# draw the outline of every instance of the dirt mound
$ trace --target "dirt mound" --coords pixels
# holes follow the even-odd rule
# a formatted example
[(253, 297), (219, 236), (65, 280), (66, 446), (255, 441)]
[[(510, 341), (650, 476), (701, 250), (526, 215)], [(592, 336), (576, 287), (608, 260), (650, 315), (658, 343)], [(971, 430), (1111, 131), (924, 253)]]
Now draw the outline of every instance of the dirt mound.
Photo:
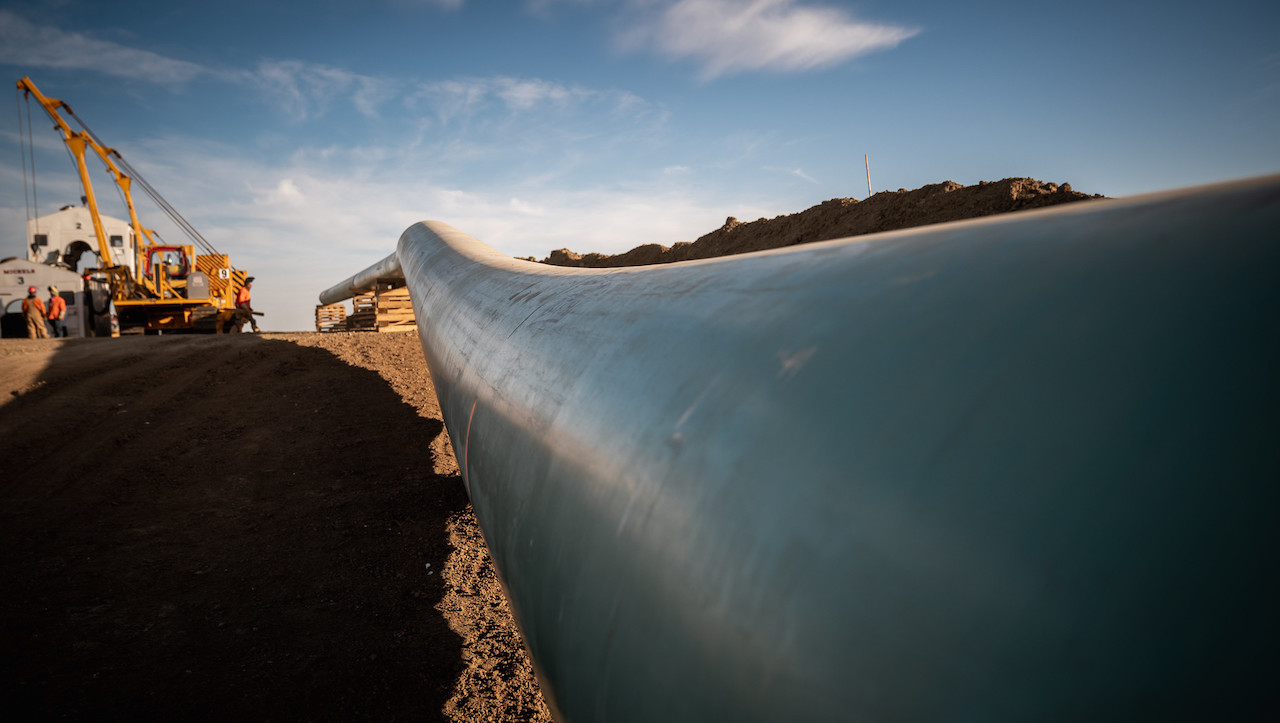
[(677, 243), (670, 247), (647, 243), (619, 255), (580, 254), (564, 249), (555, 250), (542, 262), (553, 265), (595, 268), (645, 265), (709, 258), (979, 217), (1099, 198), (1074, 191), (1069, 184), (1047, 183), (1028, 178), (1011, 178), (967, 187), (949, 180), (910, 191), (882, 192), (862, 201), (850, 198), (832, 199), (798, 213), (744, 223), (730, 216), (722, 227), (690, 243)]

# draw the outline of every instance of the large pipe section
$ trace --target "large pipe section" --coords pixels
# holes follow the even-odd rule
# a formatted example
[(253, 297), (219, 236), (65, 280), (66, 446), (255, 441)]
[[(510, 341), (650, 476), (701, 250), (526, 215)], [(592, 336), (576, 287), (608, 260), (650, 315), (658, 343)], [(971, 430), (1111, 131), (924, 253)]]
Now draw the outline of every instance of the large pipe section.
[(393, 279), (402, 280), (403, 276), (397, 255), (393, 253), (387, 257), (328, 289), (320, 294), (320, 300), (322, 304), (336, 304), (361, 293), (373, 290), (379, 280)]
[(396, 254), (409, 287), (428, 363), (468, 491), (558, 721), (807, 721), (1261, 719), (1276, 711), (1276, 552), (1280, 547), (1280, 176), (1126, 201), (1104, 201), (700, 262), (609, 270), (565, 269), (510, 259), (445, 224), (424, 221), (403, 232)]

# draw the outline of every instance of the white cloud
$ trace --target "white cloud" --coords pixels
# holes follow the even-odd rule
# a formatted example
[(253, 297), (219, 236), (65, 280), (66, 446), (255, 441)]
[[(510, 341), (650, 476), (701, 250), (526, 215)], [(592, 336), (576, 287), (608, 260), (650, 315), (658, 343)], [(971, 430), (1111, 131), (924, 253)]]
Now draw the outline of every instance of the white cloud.
[(546, 17), (550, 15), (551, 11), (555, 6), (570, 5), (582, 7), (586, 7), (597, 4), (601, 4), (610, 2), (610, 0), (525, 0), (525, 7), (528, 12), (534, 15)]
[(393, 0), (394, 3), (403, 7), (413, 7), (424, 6), (449, 11), (455, 11), (461, 8), (464, 4), (465, 0)]
[(0, 64), (34, 68), (51, 68), (75, 70), (90, 70), (118, 77), (173, 85), (185, 83), (210, 71), (194, 63), (165, 57), (148, 51), (131, 48), (113, 42), (96, 39), (80, 33), (63, 31), (57, 28), (37, 26), (6, 10), (0, 10)]
[(787, 168), (768, 166), (762, 168), (767, 171), (795, 176), (811, 183), (820, 185), (818, 181), (808, 174), (799, 168)]
[(692, 241), (721, 224), (726, 214), (735, 214), (745, 218), (777, 214), (779, 209), (740, 204), (729, 205), (711, 192), (693, 193), (685, 189), (669, 189), (659, 186), (577, 189), (549, 188), (530, 193), (527, 202), (537, 205), (541, 212), (534, 216), (498, 206), (500, 190), (460, 194), (452, 204), (430, 209), (430, 218), (445, 221), (506, 254), (544, 258), (553, 249), (566, 247), (579, 252), (621, 253), (642, 244), (657, 243), (669, 246), (675, 242)]
[(592, 95), (590, 91), (541, 80), (525, 80), (510, 78), (498, 78), (493, 81), (495, 94), (505, 102), (508, 107), (518, 110), (524, 110), (545, 102), (561, 105)]
[(546, 216), (546, 211), (542, 208), (518, 198), (512, 198), (509, 203), (510, 209), (517, 213), (533, 216)]
[(445, 124), (469, 118), (498, 107), (514, 113), (548, 109), (568, 109), (589, 103), (602, 105), (606, 111), (618, 113), (634, 112), (649, 105), (644, 100), (629, 92), (616, 90), (599, 90), (565, 85), (540, 79), (517, 78), (505, 76), (495, 76), (484, 78), (463, 78), (423, 83), (407, 100), (412, 105), (424, 102), (433, 108), (440, 121)]
[(280, 181), (274, 189), (258, 194), (258, 203), (265, 204), (282, 204), (292, 206), (303, 206), (307, 199), (291, 178), (285, 178)]
[(378, 105), (394, 95), (394, 85), (391, 81), (358, 74), (329, 66), (295, 61), (263, 60), (254, 71), (240, 74), (237, 79), (261, 90), (297, 121), (324, 114), (339, 99), (349, 99), (358, 111), (367, 116), (376, 116)]
[(176, 86), (204, 77), (251, 87), (263, 93), (271, 103), (296, 120), (305, 120), (325, 113), (337, 103), (344, 100), (365, 116), (376, 117), (380, 105), (395, 96), (396, 82), (387, 79), (366, 76), (325, 65), (287, 60), (263, 60), (253, 71), (229, 71), (207, 67), (48, 26), (37, 26), (6, 10), (0, 10), (0, 63), (22, 67), (86, 70), (129, 79)]
[(413, 104), (423, 98), (433, 106), (440, 121), (447, 124), (456, 118), (470, 116), (481, 107), (490, 91), (488, 84), (482, 81), (472, 80), (448, 80), (422, 84), (417, 91), (408, 98), (408, 103)]
[(795, 72), (832, 66), (867, 53), (889, 49), (918, 33), (918, 29), (858, 21), (841, 10), (804, 5), (794, 0), (679, 0), (669, 3), (643, 3), (644, 9), (656, 8), (656, 13), (640, 16), (631, 27), (619, 35), (620, 46), (629, 50), (647, 49), (675, 59), (691, 59), (702, 65), (701, 76), (708, 80), (721, 76), (750, 71)]

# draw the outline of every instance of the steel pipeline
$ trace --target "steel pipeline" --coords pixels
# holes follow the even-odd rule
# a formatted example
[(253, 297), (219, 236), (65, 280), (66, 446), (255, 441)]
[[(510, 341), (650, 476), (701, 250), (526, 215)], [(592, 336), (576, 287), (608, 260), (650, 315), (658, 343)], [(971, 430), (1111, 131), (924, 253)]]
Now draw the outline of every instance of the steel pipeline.
[(1124, 201), (1106, 201), (701, 262), (611, 270), (564, 269), (508, 258), (443, 223), (423, 222), (403, 232), (396, 252), (413, 300), (423, 347), (468, 490), (549, 700), (561, 721), (1023, 720), (1249, 718), (1275, 711), (1277, 505), (1280, 501), (1280, 177)]
[(394, 253), (321, 293), (320, 300), (322, 304), (335, 304), (350, 298), (359, 293), (374, 290), (377, 281), (389, 279), (403, 279), (399, 261)]

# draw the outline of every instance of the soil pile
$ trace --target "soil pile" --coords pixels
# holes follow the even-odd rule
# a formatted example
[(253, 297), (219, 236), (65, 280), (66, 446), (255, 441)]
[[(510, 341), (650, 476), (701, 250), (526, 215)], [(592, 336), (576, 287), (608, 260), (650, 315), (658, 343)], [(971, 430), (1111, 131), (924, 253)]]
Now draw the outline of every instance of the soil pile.
[(579, 254), (566, 249), (554, 250), (543, 262), (552, 265), (595, 268), (646, 265), (709, 258), (979, 217), (1100, 198), (1074, 191), (1069, 184), (1047, 183), (1027, 178), (1010, 178), (994, 182), (982, 182), (975, 186), (965, 186), (951, 181), (930, 185), (911, 191), (882, 192), (862, 201), (850, 198), (832, 199), (798, 213), (744, 223), (730, 216), (722, 227), (690, 243), (684, 242), (667, 247), (656, 244), (642, 245), (622, 254), (609, 256), (596, 253)]

